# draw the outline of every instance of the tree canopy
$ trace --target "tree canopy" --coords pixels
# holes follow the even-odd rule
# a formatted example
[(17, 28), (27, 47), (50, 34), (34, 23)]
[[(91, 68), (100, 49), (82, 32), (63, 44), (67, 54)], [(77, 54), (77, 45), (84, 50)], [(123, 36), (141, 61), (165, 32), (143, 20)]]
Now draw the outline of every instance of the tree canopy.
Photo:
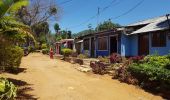
[(34, 39), (31, 33), (32, 33), (30, 27), (20, 22), (19, 23), (13, 14), (19, 9), (19, 8), (28, 4), (28, 0), (4, 0), (0, 1), (0, 12), (1, 10), (0, 15), (0, 40), (3, 41), (1, 40), (8, 42), (6, 41), (13, 43), (25, 42), (28, 37), (33, 40), (34, 40)]
[(26, 24), (27, 25), (31, 26), (36, 25), (40, 23), (46, 22), (51, 18), (55, 19), (57, 18), (57, 14), (58, 10), (56, 5), (55, 4), (54, 2), (53, 4), (53, 0), (32, 0), (30, 4), (31, 5), (26, 6), (22, 6), (20, 10), (16, 13), (16, 15), (20, 21)]
[(49, 30), (49, 26), (48, 21), (52, 19), (54, 20), (57, 19), (58, 15), (57, 17), (58, 9), (56, 5), (55, 6), (54, 0), (31, 0), (30, 4), (25, 6), (22, 6), (15, 14), (15, 15), (17, 18), (17, 20), (31, 27), (31, 30), (35, 33), (33, 33), (35, 37), (36, 40), (41, 43), (46, 41), (46, 35), (48, 34)]
[(92, 24), (90, 24), (88, 25), (88, 29), (81, 31), (76, 34), (73, 34), (73, 37), (77, 37), (89, 34), (94, 33), (99, 31), (103, 31), (112, 29), (122, 26), (116, 23), (114, 23), (110, 20), (106, 20), (108, 21), (104, 21), (104, 22), (99, 24), (95, 29), (96, 30), (93, 29)]
[(109, 30), (115, 28), (120, 27), (120, 25), (116, 23), (114, 23), (110, 20), (106, 21), (104, 21), (104, 22), (99, 24), (95, 29), (96, 31), (100, 31)]
[(60, 29), (59, 24), (57, 22), (54, 26), (55, 31), (58, 33)]
[(8, 13), (9, 15), (9, 12), (11, 16), (13, 12), (14, 13), (23, 6), (27, 6), (29, 4), (29, 0), (1, 0), (0, 3), (0, 18), (4, 17), (6, 13), (7, 14)]

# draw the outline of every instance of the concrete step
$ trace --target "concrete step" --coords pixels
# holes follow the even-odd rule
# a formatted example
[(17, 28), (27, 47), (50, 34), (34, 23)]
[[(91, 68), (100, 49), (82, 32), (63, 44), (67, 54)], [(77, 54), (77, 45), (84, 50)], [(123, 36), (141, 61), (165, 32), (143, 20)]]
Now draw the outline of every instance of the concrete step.
[(88, 65), (81, 65), (81, 67), (86, 68), (92, 68)]
[(93, 70), (90, 68), (78, 67), (76, 69), (82, 72), (86, 72), (84, 73), (89, 72)]
[(97, 59), (90, 58), (88, 59), (83, 59), (83, 64), (86, 65), (90, 66), (90, 62), (93, 61), (100, 61)]

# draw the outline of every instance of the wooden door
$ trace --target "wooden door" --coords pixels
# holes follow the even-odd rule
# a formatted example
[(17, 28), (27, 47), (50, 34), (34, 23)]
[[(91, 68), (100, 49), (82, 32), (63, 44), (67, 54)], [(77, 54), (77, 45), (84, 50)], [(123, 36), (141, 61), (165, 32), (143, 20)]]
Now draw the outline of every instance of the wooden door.
[(138, 55), (141, 55), (139, 56), (144, 55), (148, 55), (149, 53), (149, 35), (147, 34), (142, 34), (138, 35)]
[(91, 38), (91, 57), (94, 57), (95, 55), (95, 42), (94, 38)]

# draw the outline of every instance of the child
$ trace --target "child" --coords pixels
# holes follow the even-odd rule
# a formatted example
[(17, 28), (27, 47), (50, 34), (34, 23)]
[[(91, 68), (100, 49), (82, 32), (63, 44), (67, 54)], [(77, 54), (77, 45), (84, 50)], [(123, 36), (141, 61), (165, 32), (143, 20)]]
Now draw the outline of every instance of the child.
[(50, 58), (53, 59), (53, 50), (54, 49), (50, 48)]

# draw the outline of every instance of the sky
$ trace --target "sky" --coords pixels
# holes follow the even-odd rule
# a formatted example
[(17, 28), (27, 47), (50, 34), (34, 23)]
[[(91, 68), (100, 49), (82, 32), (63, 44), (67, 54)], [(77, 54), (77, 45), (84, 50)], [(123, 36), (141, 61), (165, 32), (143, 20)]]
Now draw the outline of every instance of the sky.
[[(170, 0), (144, 0), (141, 4), (131, 11), (125, 15), (115, 19), (114, 18), (125, 13), (136, 6), (138, 3), (142, 1), (143, 0), (71, 0), (71, 1), (61, 5), (61, 2), (70, 1), (68, 0), (56, 0), (56, 4), (58, 4), (58, 8), (59, 8), (58, 14), (59, 18), (55, 21), (49, 21), (50, 26), (50, 30), (54, 33), (54, 29), (53, 27), (55, 23), (58, 23), (59, 24), (61, 29), (64, 30), (64, 29), (73, 31), (71, 32), (73, 33), (77, 33), (86, 29), (88, 29), (88, 25), (91, 24), (94, 29), (97, 25), (97, 24), (112, 18), (112, 22), (117, 23), (119, 23), (121, 25), (126, 25), (146, 19), (165, 15), (169, 13), (170, 13)], [(100, 10), (99, 9), (100, 14), (97, 16), (96, 15), (98, 12), (98, 7)], [(102, 11), (103, 7), (104, 9), (105, 7), (109, 7), (104, 11)], [(94, 16), (95, 16), (97, 17), (93, 17)]]

